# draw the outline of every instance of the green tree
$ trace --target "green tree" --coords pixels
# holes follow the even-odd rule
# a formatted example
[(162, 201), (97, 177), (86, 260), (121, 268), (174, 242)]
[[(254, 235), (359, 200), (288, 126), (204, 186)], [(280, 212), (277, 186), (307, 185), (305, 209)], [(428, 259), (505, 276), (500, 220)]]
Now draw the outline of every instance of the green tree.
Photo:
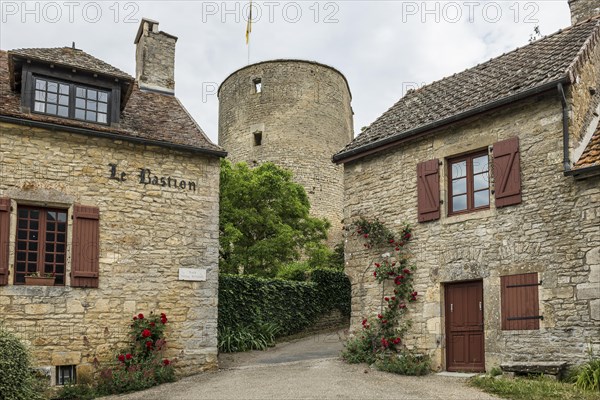
[(266, 163), (251, 169), (244, 163), (232, 164), (224, 159), (221, 164), (220, 207), (220, 272), (252, 274), (263, 276), (274, 276), (279, 265), (299, 259), (306, 249), (316, 245), (326, 238), (330, 224), (325, 220), (309, 216), (310, 204), (304, 188), (300, 185), (293, 182), (291, 173), (271, 163)]

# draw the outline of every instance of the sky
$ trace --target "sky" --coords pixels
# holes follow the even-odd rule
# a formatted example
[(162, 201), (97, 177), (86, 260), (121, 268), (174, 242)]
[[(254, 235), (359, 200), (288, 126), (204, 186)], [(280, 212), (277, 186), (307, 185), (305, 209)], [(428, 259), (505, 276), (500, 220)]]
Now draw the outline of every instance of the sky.
[(159, 29), (178, 37), (175, 65), (176, 95), (214, 143), (218, 143), (218, 107), (217, 88), (230, 73), (248, 64), (271, 59), (289, 58), (315, 61), (333, 66), (346, 76), (353, 96), (355, 134), (370, 124), (403, 96), (406, 92), (466, 69), (527, 44), (537, 25), (544, 36), (571, 25), (567, 0), (518, 1), (467, 0), (463, 1), (389, 1), (368, 0), (324, 1), (252, 1), (253, 21), (249, 47), (245, 39), (249, 1), (71, 1), (31, 2), (0, 0), (0, 49), (7, 50), (18, 48), (71, 46), (73, 42), (79, 48), (130, 74), (135, 76), (135, 37), (141, 18), (149, 18), (160, 22)]

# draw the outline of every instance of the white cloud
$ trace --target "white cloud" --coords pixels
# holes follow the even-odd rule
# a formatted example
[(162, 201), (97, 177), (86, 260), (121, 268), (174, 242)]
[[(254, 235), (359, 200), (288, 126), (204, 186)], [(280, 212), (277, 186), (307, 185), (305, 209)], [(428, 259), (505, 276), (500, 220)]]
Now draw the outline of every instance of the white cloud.
[[(346, 75), (352, 91), (356, 130), (370, 123), (400, 98), (407, 86), (432, 82), (526, 44), (535, 26), (539, 24), (543, 34), (549, 34), (570, 24), (567, 0), (545, 1), (479, 1), (472, 13), (472, 22), (468, 17), (470, 1), (450, 1), (360, 1), (305, 1), (253, 2), (262, 10), (261, 19), (252, 26), (250, 62), (281, 58), (309, 59), (332, 65)], [(133, 42), (141, 16), (160, 21), (160, 29), (179, 37), (176, 52), (176, 94), (213, 141), (217, 142), (218, 100), (216, 95), (207, 93), (220, 83), (230, 73), (248, 63), (248, 54), (245, 39), (246, 22), (242, 13), (248, 2), (168, 1), (125, 2), (78, 2), (70, 17), (65, 2), (54, 2), (63, 11), (59, 20), (46, 3), (11, 1), (3, 1), (0, 31), (0, 48), (5, 49), (29, 47), (53, 47), (70, 46), (74, 40), (77, 47), (131, 74), (135, 74), (134, 47)], [(102, 11), (97, 22), (92, 23), (97, 7)], [(497, 22), (494, 12), (498, 9), (502, 11)], [(457, 18), (456, 10), (460, 10), (462, 18)]]

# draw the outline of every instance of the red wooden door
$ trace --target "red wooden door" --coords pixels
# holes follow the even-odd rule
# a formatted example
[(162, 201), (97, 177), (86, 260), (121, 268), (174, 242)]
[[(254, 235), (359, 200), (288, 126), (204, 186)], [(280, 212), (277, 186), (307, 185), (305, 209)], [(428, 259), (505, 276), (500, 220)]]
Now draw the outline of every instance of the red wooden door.
[(481, 372), (485, 371), (484, 353), (483, 306), (483, 286), (482, 281), (447, 284), (445, 290), (447, 367), (447, 371), (466, 371)]

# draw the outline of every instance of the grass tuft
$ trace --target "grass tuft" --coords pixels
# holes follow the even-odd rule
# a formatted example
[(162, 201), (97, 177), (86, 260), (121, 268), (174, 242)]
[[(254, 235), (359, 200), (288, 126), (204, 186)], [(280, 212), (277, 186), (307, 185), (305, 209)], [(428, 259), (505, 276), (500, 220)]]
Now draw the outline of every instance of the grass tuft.
[(488, 376), (480, 376), (470, 379), (469, 384), (486, 392), (505, 398), (519, 400), (600, 400), (600, 393), (585, 391), (576, 388), (574, 384), (554, 380), (546, 377), (524, 378), (517, 378), (513, 379), (505, 378), (495, 378)]

